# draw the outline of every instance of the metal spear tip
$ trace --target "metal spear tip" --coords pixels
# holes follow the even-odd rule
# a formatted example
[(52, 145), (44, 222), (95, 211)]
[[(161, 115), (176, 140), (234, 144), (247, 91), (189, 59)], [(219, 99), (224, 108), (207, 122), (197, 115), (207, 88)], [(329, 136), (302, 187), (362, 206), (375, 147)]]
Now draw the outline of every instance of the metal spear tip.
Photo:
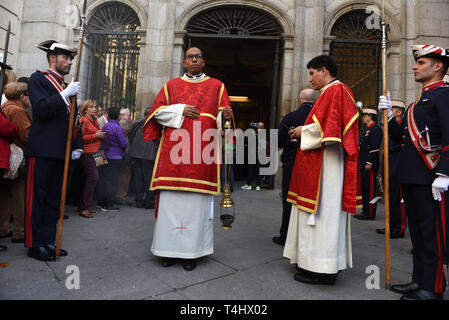
[(87, 9), (87, 0), (84, 0), (83, 9), (83, 15), (86, 15)]

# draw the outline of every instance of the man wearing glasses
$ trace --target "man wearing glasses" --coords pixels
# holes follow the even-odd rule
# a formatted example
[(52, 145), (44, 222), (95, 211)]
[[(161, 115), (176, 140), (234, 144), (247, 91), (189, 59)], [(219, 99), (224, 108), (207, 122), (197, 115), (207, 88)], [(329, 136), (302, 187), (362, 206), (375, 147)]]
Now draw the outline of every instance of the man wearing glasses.
[(182, 259), (185, 271), (191, 271), (197, 267), (196, 259), (213, 253), (213, 195), (220, 194), (220, 161), (205, 161), (205, 154), (215, 160), (220, 156), (220, 147), (213, 150), (207, 149), (213, 140), (220, 137), (206, 133), (213, 129), (220, 129), (222, 117), (228, 119), (232, 117), (231, 104), (224, 84), (218, 80), (206, 76), (203, 72), (206, 62), (200, 49), (193, 47), (187, 50), (183, 66), (188, 70), (182, 77), (168, 81), (158, 95), (151, 109), (144, 128), (145, 141), (161, 139), (150, 190), (158, 190), (158, 198), (156, 206), (156, 221), (151, 251), (155, 255), (163, 258), (162, 266), (169, 267), (176, 263), (176, 259)]

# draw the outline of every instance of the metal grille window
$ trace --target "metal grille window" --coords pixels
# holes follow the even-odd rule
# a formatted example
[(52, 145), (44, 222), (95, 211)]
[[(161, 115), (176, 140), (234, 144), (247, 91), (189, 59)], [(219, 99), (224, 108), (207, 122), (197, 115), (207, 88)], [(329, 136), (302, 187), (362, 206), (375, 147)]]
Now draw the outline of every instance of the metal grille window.
[(262, 37), (266, 39), (271, 36), (278, 37), (282, 34), (282, 30), (278, 23), (273, 18), (262, 12), (251, 8), (241, 7), (222, 7), (205, 11), (194, 17), (188, 24), (187, 31), (190, 36), (198, 36), (201, 34), (211, 34), (217, 36), (221, 36), (230, 37), (234, 36), (248, 38), (253, 38)]
[(139, 35), (140, 23), (139, 19), (136, 14), (129, 6), (114, 2), (103, 6), (93, 15), (88, 24), (89, 32), (89, 60), (88, 85), (87, 90), (89, 98), (95, 99), (98, 103), (106, 108), (113, 107), (128, 108), (134, 112), (135, 108), (139, 54), (140, 33)]
[(362, 11), (357, 10), (348, 13), (339, 18), (333, 27), (331, 34), (336, 37), (331, 44), (330, 49), (330, 54), (334, 59), (338, 66), (338, 78), (344, 83), (350, 87), (354, 94), (356, 101), (362, 101), (364, 106), (373, 106), (377, 104), (377, 100), (381, 89), (381, 65), (380, 61), (381, 57), (381, 31), (376, 29), (369, 30), (366, 26), (366, 20), (369, 15)]

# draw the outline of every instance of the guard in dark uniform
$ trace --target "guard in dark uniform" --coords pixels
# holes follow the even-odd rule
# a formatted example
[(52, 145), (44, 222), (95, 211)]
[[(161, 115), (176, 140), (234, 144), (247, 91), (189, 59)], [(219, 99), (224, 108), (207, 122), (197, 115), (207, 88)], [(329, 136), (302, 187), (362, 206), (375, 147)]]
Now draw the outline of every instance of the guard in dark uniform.
[(354, 217), (360, 220), (375, 220), (376, 214), (377, 202), (375, 198), (378, 196), (377, 190), (378, 186), (377, 181), (377, 174), (379, 167), (380, 148), (383, 140), (383, 130), (376, 124), (377, 118), (377, 110), (370, 108), (362, 108), (362, 118), (363, 122), (366, 127), (366, 130), (360, 142), (360, 163), (363, 207), (363, 212), (354, 216)]
[[(77, 51), (53, 40), (41, 42), (37, 47), (47, 53), (47, 59), (49, 63), (49, 69), (44, 72), (36, 71), (30, 78), (28, 87), (32, 109), (33, 121), (29, 134), (24, 154), (26, 159), (27, 178), (25, 212), (25, 245), (28, 249), (28, 256), (44, 261), (55, 261), (55, 246), (57, 223), (59, 216), (65, 154), (70, 113), (70, 97), (78, 94), (80, 90), (80, 82), (73, 82), (67, 85), (62, 78), (70, 72), (72, 61)], [(72, 145), (72, 159), (78, 159), (82, 153), (82, 135), (78, 135)], [(61, 249), (60, 256), (67, 256), (67, 251)]]
[[(416, 63), (413, 67), (415, 81), (423, 84), (422, 94), (418, 98), (407, 110), (404, 121), (400, 124), (390, 118), (389, 125), (392, 139), (401, 144), (399, 174), (399, 181), (401, 185), (407, 213), (410, 234), (414, 252), (413, 257), (413, 271), (412, 282), (402, 285), (393, 285), (390, 290), (403, 294), (401, 300), (429, 300), (442, 299), (446, 287), (447, 271), (447, 257), (448, 217), (447, 212), (449, 177), (449, 86), (442, 81), (443, 77), (447, 72), (449, 64), (449, 55), (448, 51), (436, 46), (428, 45), (418, 45), (412, 47)], [(379, 103), (379, 109), (387, 109), (392, 119), (391, 102), (388, 98), (382, 96)]]
[(296, 139), (292, 140), (288, 133), (291, 129), (303, 125), (313, 107), (315, 100), (315, 94), (313, 89), (305, 89), (301, 91), (299, 101), (300, 105), (297, 110), (289, 113), (282, 119), (278, 128), (278, 147), (283, 149), (283, 152), (281, 156), (282, 168), (282, 203), (283, 207), (282, 216), (282, 221), (280, 231), (280, 235), (272, 238), (272, 241), (277, 244), (284, 246), (285, 244), (289, 223), (292, 204), (286, 201), (290, 185), (293, 170), (297, 151), (299, 144)]
[[(399, 181), (398, 178), (398, 172), (400, 163), (399, 160), (399, 153), (401, 149), (401, 144), (392, 139), (390, 134), (389, 136), (389, 192), (390, 214), (390, 238), (392, 239), (403, 238), (407, 226), (406, 213)], [(400, 124), (402, 124), (405, 111), (405, 102), (397, 100), (392, 100), (392, 110), (394, 119)], [(376, 233), (385, 235), (385, 228), (376, 229)]]

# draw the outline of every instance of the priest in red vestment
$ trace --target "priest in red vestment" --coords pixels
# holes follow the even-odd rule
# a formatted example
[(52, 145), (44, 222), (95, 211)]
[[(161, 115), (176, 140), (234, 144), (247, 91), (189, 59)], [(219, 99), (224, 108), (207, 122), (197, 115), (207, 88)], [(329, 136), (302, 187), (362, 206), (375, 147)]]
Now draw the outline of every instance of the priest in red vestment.
[(202, 72), (206, 62), (200, 49), (195, 47), (187, 50), (184, 65), (188, 72), (183, 77), (171, 80), (166, 83), (156, 98), (144, 127), (144, 137), (146, 141), (161, 139), (150, 188), (158, 191), (158, 200), (156, 208), (156, 221), (151, 251), (155, 255), (163, 258), (162, 265), (168, 267), (176, 263), (177, 259), (182, 259), (184, 270), (191, 271), (197, 266), (196, 259), (213, 253), (213, 214), (214, 208), (213, 195), (220, 194), (220, 175), (221, 137), (215, 134), (223, 116), (227, 119), (232, 116), (231, 104), (224, 84), (218, 80), (207, 76)]
[(351, 89), (336, 79), (337, 65), (329, 56), (322, 55), (311, 60), (308, 65), (311, 83), (314, 89), (321, 91), (321, 95), (309, 115), (304, 125), (290, 131), (291, 136), (301, 139), (301, 145), (298, 149), (287, 201), (293, 204), (284, 252), (284, 256), (290, 259), (292, 263), (298, 264), (299, 272), (295, 274), (295, 280), (306, 283), (334, 285), (338, 272), (352, 266), (352, 260), (349, 213), (355, 214), (361, 202), (358, 141), (358, 112)]

